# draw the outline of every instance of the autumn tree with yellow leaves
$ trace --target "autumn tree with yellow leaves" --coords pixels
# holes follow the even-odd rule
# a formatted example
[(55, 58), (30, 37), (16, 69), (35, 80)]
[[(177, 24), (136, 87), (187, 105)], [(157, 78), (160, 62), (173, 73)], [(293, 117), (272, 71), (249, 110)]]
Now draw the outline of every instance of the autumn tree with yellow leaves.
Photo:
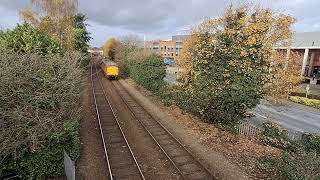
[(275, 13), (270, 9), (257, 7), (253, 8), (246, 4), (238, 7), (230, 6), (227, 8), (223, 17), (216, 19), (207, 19), (200, 25), (194, 28), (190, 39), (186, 41), (182, 55), (177, 63), (186, 70), (181, 83), (181, 91), (178, 95), (178, 103), (182, 108), (199, 116), (206, 121), (211, 122), (219, 122), (225, 124), (234, 124), (247, 117), (247, 110), (256, 106), (264, 94), (264, 87), (270, 78), (269, 74), (275, 45), (288, 45), (292, 37), (293, 33), (291, 29), (295, 19), (287, 15)]
[(120, 43), (119, 42), (116, 38), (112, 38), (105, 42), (105, 43), (103, 47), (104, 56), (108, 59), (112, 61), (116, 60), (115, 59), (117, 47), (118, 47)]
[(75, 34), (74, 27), (74, 18), (77, 14), (78, 0), (31, 0), (32, 4), (34, 5), (32, 9), (27, 9), (20, 12), (21, 17), (27, 22), (31, 24), (52, 37), (59, 41), (62, 46), (67, 49), (71, 49), (74, 48), (74, 38)]
[(299, 86), (303, 80), (300, 73), (301, 68), (300, 63), (302, 56), (300, 53), (294, 52), (288, 52), (286, 50), (278, 51), (274, 52), (271, 59), (269, 71), (268, 76), (268, 81), (266, 84), (264, 89), (267, 96), (272, 98), (267, 98), (277, 103), (288, 98), (292, 92), (296, 92), (298, 90)]

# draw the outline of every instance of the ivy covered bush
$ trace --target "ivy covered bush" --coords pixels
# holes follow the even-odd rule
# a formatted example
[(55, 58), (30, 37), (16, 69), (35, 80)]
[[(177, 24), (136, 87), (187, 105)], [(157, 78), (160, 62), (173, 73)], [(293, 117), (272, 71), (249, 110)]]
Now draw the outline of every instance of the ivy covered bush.
[(165, 66), (162, 57), (158, 55), (141, 51), (133, 51), (128, 57), (126, 65), (126, 73), (136, 82), (150, 91), (159, 93), (165, 84), (163, 80), (163, 79), (165, 75)]
[(248, 116), (247, 110), (253, 108), (257, 105), (264, 94), (264, 86), (268, 82), (270, 62), (272, 58), (273, 48), (274, 44), (281, 44), (292, 36), (291, 26), (294, 21), (290, 16), (274, 13), (270, 9), (258, 8), (251, 8), (247, 5), (243, 5), (238, 7), (229, 6), (226, 11), (224, 16), (217, 19), (209, 19), (205, 21), (200, 25), (194, 28), (191, 38), (185, 43), (178, 64), (186, 70), (181, 82), (181, 97), (178, 99), (183, 101), (178, 103), (183, 109), (196, 115), (208, 122), (216, 122), (232, 126)]
[(288, 148), (290, 145), (289, 139), (288, 139), (287, 135), (287, 131), (282, 127), (278, 124), (273, 122), (265, 122), (267, 123), (263, 123), (263, 128), (261, 140), (264, 143), (268, 145), (272, 145), (272, 146), (284, 149)]
[(297, 152), (283, 152), (282, 156), (279, 159), (275, 157), (263, 157), (259, 159), (258, 166), (262, 172), (263, 172), (268, 176), (264, 178), (270, 179), (289, 180), (315, 180), (320, 179), (320, 156), (316, 152), (312, 151), (307, 152), (305, 151), (299, 151)]
[(281, 157), (265, 156), (259, 158), (257, 163), (258, 167), (263, 173), (266, 177), (265, 178), (273, 179), (277, 179), (302, 180), (306, 179), (311, 180), (315, 180), (320, 178), (320, 155), (319, 157), (320, 149), (320, 138), (319, 134), (314, 134), (306, 133), (302, 135), (301, 140), (291, 141), (287, 138), (286, 131), (281, 126), (274, 123), (264, 123), (264, 129), (262, 139), (264, 143), (283, 149)]
[(320, 134), (319, 134), (306, 133), (302, 135), (302, 143), (305, 148), (306, 151), (316, 151), (319, 155), (320, 153)]
[(9, 30), (0, 33), (0, 47), (3, 49), (11, 50), (15, 52), (24, 53), (40, 53), (44, 55), (51, 53), (61, 53), (62, 49), (58, 42), (49, 36), (43, 33), (39, 30), (34, 27), (30, 25), (25, 23), (26, 24), (18, 25), (15, 29), (11, 30)]
[(48, 54), (44, 56), (38, 53), (28, 54), (14, 52), (7, 49), (0, 49), (0, 92), (1, 96), (0, 101), (0, 173), (8, 170), (12, 170), (31, 179), (59, 175), (63, 175), (63, 150), (65, 149), (75, 161), (79, 156), (79, 148), (80, 148), (78, 120), (80, 119), (80, 94), (82, 77), (83, 73), (79, 65), (79, 59), (83, 56), (78, 53), (66, 53), (62, 56), (59, 54)]

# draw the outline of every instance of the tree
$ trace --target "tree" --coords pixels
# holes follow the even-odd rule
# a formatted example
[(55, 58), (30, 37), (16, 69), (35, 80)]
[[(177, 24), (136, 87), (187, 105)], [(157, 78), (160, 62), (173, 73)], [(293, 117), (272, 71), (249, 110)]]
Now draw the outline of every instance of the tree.
[(77, 12), (78, 0), (30, 0), (34, 6), (33, 10), (25, 10), (20, 12), (20, 14), (25, 21), (33, 25), (38, 28), (42, 31), (58, 40), (63, 47), (70, 50), (74, 48), (74, 28), (73, 30), (74, 24), (74, 18)]
[(85, 22), (87, 19), (85, 15), (80, 13), (78, 13), (74, 18), (74, 29), (75, 33), (74, 34), (75, 36), (74, 49), (84, 53), (86, 53), (89, 47), (89, 43), (92, 38), (90, 37), (90, 33), (88, 32), (86, 27), (87, 25)]
[(209, 19), (194, 29), (191, 38), (192, 46), (183, 51), (184, 55), (189, 62), (180, 62), (187, 65), (186, 81), (184, 81), (181, 87), (182, 91), (187, 97), (181, 98), (180, 104), (185, 109), (201, 117), (206, 121), (213, 122), (218, 122), (226, 124), (234, 124), (247, 117), (247, 110), (256, 106), (263, 95), (266, 82), (274, 45), (283, 45), (289, 43), (293, 33), (291, 27), (295, 20), (290, 16), (274, 13), (271, 9), (257, 8), (251, 8), (247, 5), (242, 5), (238, 7), (229, 6), (226, 10), (224, 16), (218, 19)]
[(129, 58), (130, 53), (138, 51), (139, 49), (143, 47), (143, 42), (138, 36), (134, 35), (127, 35), (119, 38), (119, 44), (116, 46), (115, 51), (115, 57), (114, 61), (118, 63), (118, 64), (122, 70), (122, 73), (127, 74), (127, 69), (126, 65)]
[(291, 93), (297, 90), (303, 79), (301, 76), (300, 71), (301, 67), (299, 63), (302, 57), (299, 53), (291, 52), (289, 57), (286, 52), (282, 51), (277, 51), (273, 53), (268, 76), (268, 82), (265, 86), (265, 92), (268, 97), (271, 97), (273, 102), (277, 102), (281, 100), (286, 99), (291, 95)]
[(24, 24), (22, 25), (18, 25), (15, 29), (0, 33), (0, 47), (14, 52), (25, 53), (40, 53), (43, 55), (55, 53), (59, 53), (63, 52), (58, 42), (49, 36), (41, 32), (35, 28), (28, 24)]
[(119, 45), (119, 41), (116, 38), (112, 38), (110, 39), (104, 44), (103, 49), (105, 56), (112, 61), (116, 60), (115, 59), (116, 50)]

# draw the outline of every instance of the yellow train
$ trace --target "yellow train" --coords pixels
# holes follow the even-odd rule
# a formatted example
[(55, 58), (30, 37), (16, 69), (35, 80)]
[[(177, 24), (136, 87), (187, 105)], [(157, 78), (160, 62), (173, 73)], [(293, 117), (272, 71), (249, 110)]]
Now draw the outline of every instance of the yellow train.
[(119, 68), (117, 64), (115, 62), (111, 61), (105, 61), (103, 60), (101, 64), (101, 67), (103, 71), (105, 76), (109, 79), (118, 79), (119, 77)]

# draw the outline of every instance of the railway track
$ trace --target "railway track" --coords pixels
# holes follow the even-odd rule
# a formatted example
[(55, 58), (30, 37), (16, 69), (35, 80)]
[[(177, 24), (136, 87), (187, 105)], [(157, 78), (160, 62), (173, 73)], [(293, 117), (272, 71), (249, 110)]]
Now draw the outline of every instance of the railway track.
[(125, 136), (120, 125), (116, 115), (107, 97), (100, 80), (98, 74), (99, 72), (96, 65), (91, 65), (91, 78), (92, 90), (98, 122), (106, 160), (108, 165), (108, 175), (111, 180), (116, 179), (118, 180), (123, 179), (141, 179), (145, 180), (144, 176)]
[(201, 180), (212, 180), (217, 179), (194, 157), (193, 157), (191, 153), (160, 123), (155, 119), (140, 105), (136, 102), (122, 86), (118, 81), (113, 81), (111, 82), (121, 98), (130, 110), (134, 116), (141, 124), (148, 133), (171, 162), (184, 179)]

